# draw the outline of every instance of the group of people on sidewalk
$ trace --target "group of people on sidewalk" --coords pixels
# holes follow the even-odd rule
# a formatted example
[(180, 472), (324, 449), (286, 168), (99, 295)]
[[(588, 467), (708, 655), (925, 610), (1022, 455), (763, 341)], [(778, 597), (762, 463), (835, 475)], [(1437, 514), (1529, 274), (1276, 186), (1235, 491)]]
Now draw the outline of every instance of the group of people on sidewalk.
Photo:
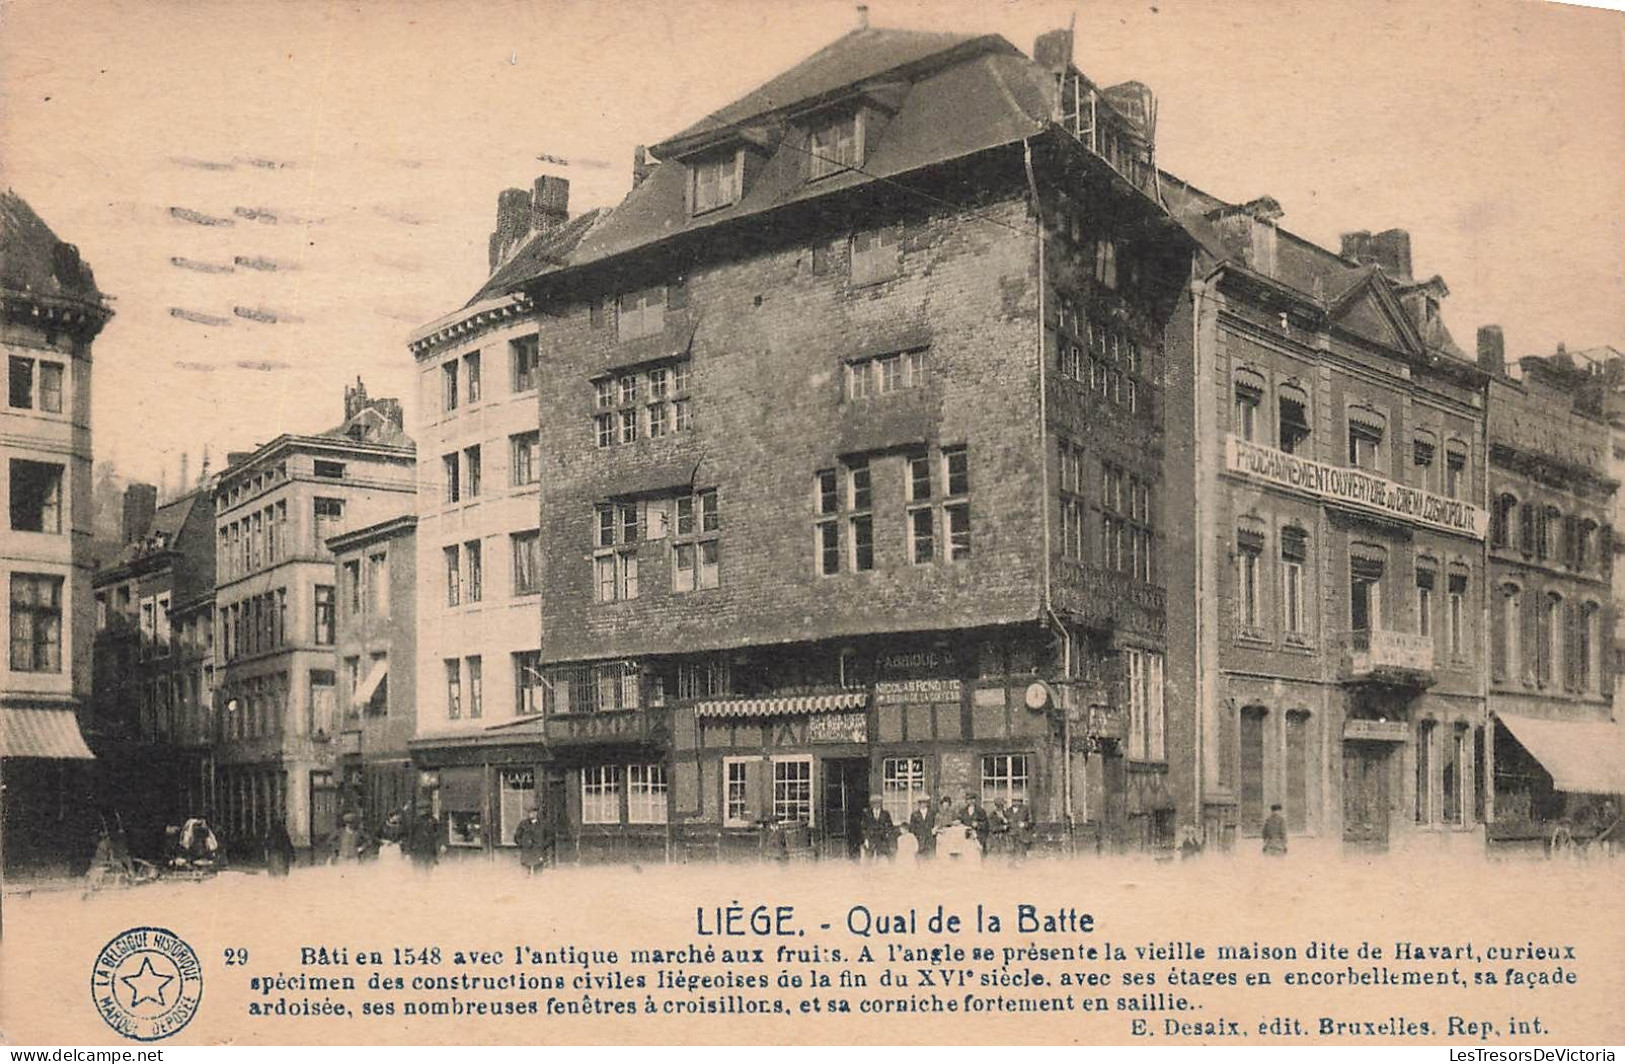
[(901, 855), (923, 860), (935, 858), (978, 860), (985, 856), (1004, 856), (1017, 861), (1026, 858), (1034, 841), (1035, 827), (1032, 813), (1024, 797), (1016, 796), (1008, 804), (1003, 797), (997, 798), (991, 807), (984, 806), (975, 792), (967, 792), (958, 804), (945, 794), (934, 808), (930, 797), (920, 797), (906, 823), (899, 828), (880, 795), (873, 796), (861, 822), (862, 854), (867, 859), (894, 859)]

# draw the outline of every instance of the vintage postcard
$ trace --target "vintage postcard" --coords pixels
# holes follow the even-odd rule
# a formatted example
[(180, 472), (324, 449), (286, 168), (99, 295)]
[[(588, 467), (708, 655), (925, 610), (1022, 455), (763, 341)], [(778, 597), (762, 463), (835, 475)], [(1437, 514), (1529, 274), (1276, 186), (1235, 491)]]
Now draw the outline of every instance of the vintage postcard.
[(1531, 0), (1082, 0), (789, 0), (405, 0), (390, 4), (12, 0), (0, 7), (0, 480), (5, 655), (0, 661), (0, 1043), (15, 1048), (618, 1043), (1545, 1047), (1604, 1061), (1625, 1038), (1625, 722), (1625, 492), (1625, 15)]

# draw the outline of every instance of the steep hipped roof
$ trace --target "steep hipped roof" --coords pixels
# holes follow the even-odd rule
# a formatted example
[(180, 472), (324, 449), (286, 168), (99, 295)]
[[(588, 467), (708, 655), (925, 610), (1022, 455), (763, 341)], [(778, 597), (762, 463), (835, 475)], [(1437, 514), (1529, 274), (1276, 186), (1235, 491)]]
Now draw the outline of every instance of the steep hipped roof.
[(119, 569), (152, 552), (148, 544), (161, 535), (167, 551), (180, 549), (178, 539), (193, 509), (202, 497), (203, 491), (197, 490), (158, 507), (154, 512), (146, 541), (123, 544), (114, 556), (104, 563), (103, 570), (98, 579), (105, 578), (108, 572)]
[(956, 49), (1016, 51), (1000, 37), (864, 27), (848, 33), (741, 98), (720, 109), (652, 149), (657, 158), (665, 158), (685, 144), (702, 140), (707, 136), (785, 108), (805, 104), (869, 78), (931, 60)]
[(10, 188), (0, 194), (0, 287), (8, 291), (102, 304), (102, 293), (97, 289), (92, 271), (81, 259), (76, 246), (63, 242), (25, 201)]

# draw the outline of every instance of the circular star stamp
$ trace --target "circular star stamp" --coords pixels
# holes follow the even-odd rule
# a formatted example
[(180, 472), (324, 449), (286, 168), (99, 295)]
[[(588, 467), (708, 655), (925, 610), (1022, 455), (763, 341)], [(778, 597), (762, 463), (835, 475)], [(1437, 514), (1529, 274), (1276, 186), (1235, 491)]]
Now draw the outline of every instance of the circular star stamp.
[(125, 1037), (142, 1041), (156, 1041), (169, 1037), (186, 1026), (198, 1010), (202, 993), (202, 967), (192, 948), (167, 928), (139, 927), (125, 931), (108, 942), (96, 958), (91, 977), (91, 995), (94, 1006), (108, 1026)]

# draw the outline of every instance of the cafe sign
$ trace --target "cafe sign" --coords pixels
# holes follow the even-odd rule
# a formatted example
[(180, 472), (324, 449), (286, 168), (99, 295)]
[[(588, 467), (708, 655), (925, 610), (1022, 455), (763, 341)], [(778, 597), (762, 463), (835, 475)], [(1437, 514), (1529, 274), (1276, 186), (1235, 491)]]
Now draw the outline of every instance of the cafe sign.
[(1252, 479), (1269, 482), (1304, 494), (1436, 529), (1481, 540), (1487, 535), (1488, 513), (1471, 503), (1399, 484), (1359, 469), (1331, 465), (1268, 448), (1231, 435), (1227, 437), (1227, 471)]
[(851, 712), (812, 715), (808, 720), (805, 740), (810, 743), (866, 743), (868, 739), (868, 717), (866, 712)]

